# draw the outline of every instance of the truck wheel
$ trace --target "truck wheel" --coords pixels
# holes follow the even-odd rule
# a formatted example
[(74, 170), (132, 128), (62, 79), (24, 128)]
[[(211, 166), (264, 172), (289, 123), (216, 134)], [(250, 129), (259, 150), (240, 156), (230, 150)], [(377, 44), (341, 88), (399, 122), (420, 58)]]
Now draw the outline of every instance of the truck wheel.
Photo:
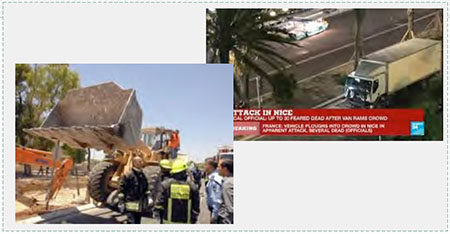
[(386, 99), (384, 103), (384, 108), (388, 108), (391, 104), (392, 100), (391, 99), (393, 98), (389, 97), (386, 97)]
[(390, 104), (390, 97), (384, 96), (383, 95), (380, 99), (379, 103), (378, 101), (379, 105), (379, 108), (387, 108)]
[(428, 78), (423, 80), (419, 83), (421, 83), (420, 85), (422, 90), (426, 90), (429, 86), (429, 79), (431, 78)]
[(107, 207), (112, 210), (120, 213), (120, 210), (118, 208), (119, 201), (119, 197), (118, 196), (119, 192), (117, 189), (115, 190), (109, 194), (108, 199), (107, 197), (106, 203)]
[(376, 100), (376, 101), (373, 105), (374, 109), (376, 109), (383, 108), (384, 106), (384, 99), (385, 98), (381, 97)]
[(97, 202), (105, 202), (112, 191), (115, 189), (111, 187), (110, 188), (109, 183), (116, 170), (117, 170), (118, 164), (112, 162), (104, 161), (97, 164), (92, 170), (89, 175), (88, 186), (89, 195)]

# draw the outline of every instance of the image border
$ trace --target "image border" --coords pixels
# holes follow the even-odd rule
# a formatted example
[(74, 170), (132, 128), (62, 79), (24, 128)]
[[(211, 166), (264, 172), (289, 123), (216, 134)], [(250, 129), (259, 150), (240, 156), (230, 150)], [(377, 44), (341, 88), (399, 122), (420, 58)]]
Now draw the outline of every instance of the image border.
[(172, 228), (162, 228), (159, 226), (154, 229), (149, 229), (145, 230), (129, 228), (125, 230), (121, 229), (117, 230), (113, 229), (114, 225), (105, 229), (97, 230), (80, 229), (76, 230), (53, 228), (45, 230), (41, 229), (28, 229), (24, 230), (18, 229), (5, 229), (5, 142), (5, 116), (5, 64), (5, 35), (4, 31), (5, 27), (5, 22), (4, 10), (6, 4), (75, 4), (77, 3), (86, 4), (166, 4), (170, 6), (172, 4), (234, 4), (229, 7), (235, 8), (240, 4), (290, 4), (297, 3), (338, 4), (342, 3), (361, 4), (384, 4), (387, 6), (394, 4), (412, 4), (416, 3), (443, 4), (443, 21), (445, 21), (445, 31), (443, 28), (443, 42), (447, 44), (445, 45), (446, 57), (446, 63), (443, 67), (446, 79), (445, 102), (446, 115), (447, 125), (449, 120), (448, 102), (449, 100), (449, 70), (448, 60), (449, 44), (448, 34), (449, 18), (449, 11), (448, 13), (449, 2), (445, 0), (433, 1), (416, 1), (412, 0), (398, 1), (354, 1), (337, 1), (305, 0), (273, 1), (259, 0), (252, 1), (246, 0), (240, 0), (236, 1), (228, 0), (182, 1), (112, 1), (85, 1), (2, 1), (2, 167), (1, 171), (2, 175), (2, 232), (448, 232), (449, 230), (449, 133), (448, 125), (445, 132), (446, 155), (446, 229), (433, 229), (429, 230), (423, 229), (411, 230), (405, 229), (395, 229), (391, 230), (375, 229), (360, 230), (356, 229), (341, 229), (337, 230), (327, 229), (239, 229), (229, 229), (234, 226), (211, 226), (215, 229), (183, 229), (176, 226)]

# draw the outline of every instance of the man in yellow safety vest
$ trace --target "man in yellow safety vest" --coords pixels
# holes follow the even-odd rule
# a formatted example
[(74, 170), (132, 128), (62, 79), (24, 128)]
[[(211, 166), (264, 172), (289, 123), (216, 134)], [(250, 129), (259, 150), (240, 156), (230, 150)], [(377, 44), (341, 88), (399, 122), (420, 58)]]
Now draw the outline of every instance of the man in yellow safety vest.
[(172, 178), (164, 180), (159, 188), (157, 199), (155, 205), (155, 215), (159, 215), (162, 222), (166, 224), (177, 223), (192, 224), (196, 223), (200, 208), (200, 198), (198, 189), (194, 182), (188, 179), (187, 172), (188, 165), (183, 161), (178, 159), (173, 162), (171, 170)]

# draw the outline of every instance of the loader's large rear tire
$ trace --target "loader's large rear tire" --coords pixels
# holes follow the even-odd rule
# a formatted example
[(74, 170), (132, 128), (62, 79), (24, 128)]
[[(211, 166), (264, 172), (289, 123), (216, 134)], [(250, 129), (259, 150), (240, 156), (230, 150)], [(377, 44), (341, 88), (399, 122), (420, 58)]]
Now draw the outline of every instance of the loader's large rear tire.
[(97, 164), (92, 170), (89, 175), (88, 188), (89, 194), (95, 201), (100, 202), (105, 202), (110, 194), (115, 188), (109, 187), (109, 182), (117, 169), (118, 164), (112, 162), (104, 161)]

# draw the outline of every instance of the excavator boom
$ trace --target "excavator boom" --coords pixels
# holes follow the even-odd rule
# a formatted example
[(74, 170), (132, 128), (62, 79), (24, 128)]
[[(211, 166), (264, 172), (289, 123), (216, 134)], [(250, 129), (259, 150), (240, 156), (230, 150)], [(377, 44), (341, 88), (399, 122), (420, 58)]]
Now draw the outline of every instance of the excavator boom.
[[(53, 166), (52, 154), (51, 152), (38, 150), (19, 146), (16, 146), (16, 163), (20, 163), (38, 166), (49, 167)], [(55, 167), (56, 169), (53, 178), (47, 199), (53, 199), (55, 194), (61, 189), (66, 179), (68, 174), (73, 166), (73, 161), (69, 156), (61, 161), (55, 161)]]
[[(16, 151), (15, 149), (16, 155), (16, 163), (21, 163), (31, 165), (47, 167), (52, 167), (53, 165), (53, 160), (51, 159), (52, 153), (47, 151), (43, 151), (29, 148), (18, 146), (16, 146)], [(56, 167), (60, 167), (60, 161), (56, 161)]]

